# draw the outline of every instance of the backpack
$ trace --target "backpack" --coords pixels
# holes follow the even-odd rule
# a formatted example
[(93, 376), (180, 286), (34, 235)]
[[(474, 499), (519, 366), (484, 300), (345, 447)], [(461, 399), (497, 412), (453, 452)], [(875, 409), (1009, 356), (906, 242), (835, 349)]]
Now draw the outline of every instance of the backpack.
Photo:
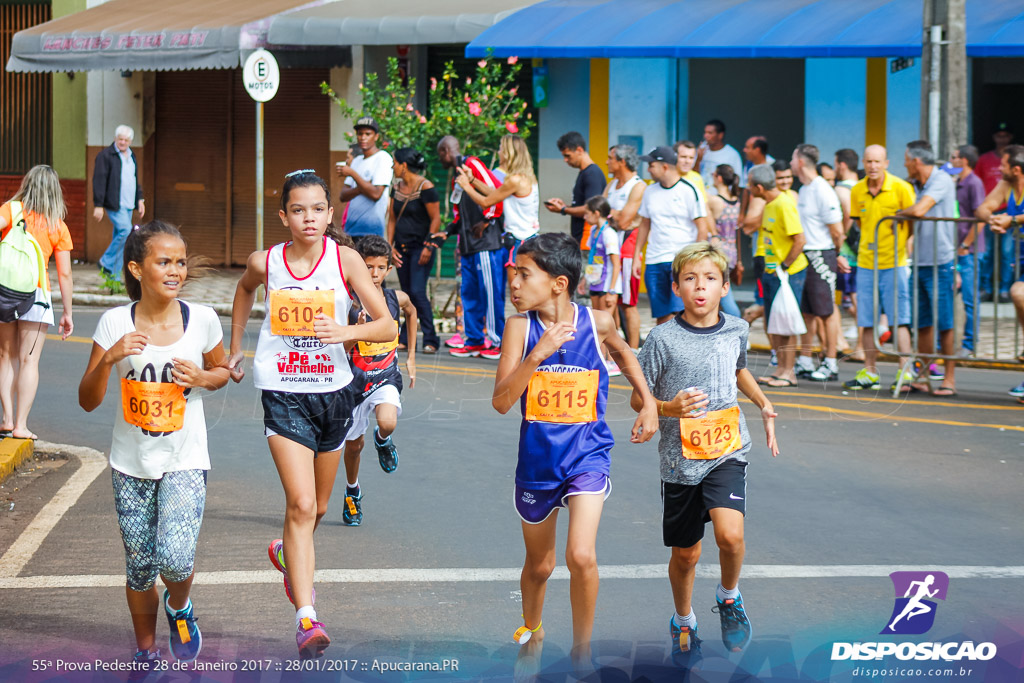
[(44, 260), (41, 248), (35, 238), (26, 231), (22, 202), (10, 201), (12, 219), (10, 228), (0, 244), (0, 322), (13, 322), (24, 316), (35, 303), (37, 288), (46, 291), (48, 287)]

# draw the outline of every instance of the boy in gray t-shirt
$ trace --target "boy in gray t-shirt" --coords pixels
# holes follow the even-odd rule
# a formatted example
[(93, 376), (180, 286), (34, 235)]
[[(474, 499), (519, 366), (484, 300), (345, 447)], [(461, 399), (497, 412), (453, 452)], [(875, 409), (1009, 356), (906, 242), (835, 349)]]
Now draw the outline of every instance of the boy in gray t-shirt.
[[(751, 441), (745, 420), (737, 402), (740, 390), (760, 409), (772, 456), (779, 454), (774, 429), (775, 411), (746, 366), (747, 322), (720, 312), (719, 302), (728, 290), (728, 261), (723, 251), (705, 242), (697, 242), (679, 251), (672, 264), (673, 290), (685, 303), (684, 312), (651, 331), (639, 355), (639, 362), (659, 409), (664, 544), (673, 549), (668, 570), (676, 609), (670, 621), (670, 634), (682, 653), (699, 652), (697, 622), (691, 603), (694, 579), (706, 522), (712, 521), (719, 549), (722, 574), (716, 597), (724, 644), (729, 651), (739, 652), (750, 642), (751, 628), (737, 587), (744, 554), (745, 473)], [(633, 392), (634, 407), (642, 404), (642, 397)]]

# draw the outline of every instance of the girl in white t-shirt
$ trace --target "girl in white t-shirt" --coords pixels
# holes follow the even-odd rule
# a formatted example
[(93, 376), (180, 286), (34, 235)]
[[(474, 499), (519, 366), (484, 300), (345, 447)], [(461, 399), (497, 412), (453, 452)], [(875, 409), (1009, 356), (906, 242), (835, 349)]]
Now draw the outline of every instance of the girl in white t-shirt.
[[(110, 457), (116, 510), (126, 554), (127, 599), (137, 641), (136, 663), (141, 667), (156, 668), (161, 652), (155, 647), (157, 614), (161, 604), (170, 625), (170, 648), (177, 660), (194, 661), (203, 644), (190, 597), (196, 544), (205, 505), (207, 472), (210, 466), (201, 390), (213, 391), (224, 386), (228, 379), (219, 318), (211, 308), (177, 299), (188, 273), (185, 245), (177, 228), (157, 220), (131, 230), (124, 246), (125, 287), (133, 303), (106, 311), (98, 323), (90, 360), (79, 389), (79, 404), (90, 413), (102, 403), (112, 369), (121, 380), (121, 410), (115, 420)], [(166, 587), (161, 601), (154, 583), (159, 573)]]
[[(290, 230), (291, 240), (251, 254), (234, 296), (229, 366), (234, 381), (242, 381), (243, 339), (258, 287), (267, 288), (267, 315), (260, 330), (253, 366), (255, 387), (261, 390), (265, 435), (285, 492), (286, 504), (283, 537), (272, 541), (268, 549), (271, 562), (283, 575), (285, 592), (296, 608), (296, 641), (301, 658), (321, 657), (330, 640), (313, 607), (314, 531), (326, 512), (357, 395), (345, 388), (353, 378), (344, 342), (391, 342), (395, 336), (395, 323), (381, 293), (373, 283), (363, 260), (356, 251), (327, 238), (333, 215), (328, 185), (310, 169), (288, 173), (282, 192), (281, 221)], [(354, 292), (372, 321), (349, 326), (348, 315)]]

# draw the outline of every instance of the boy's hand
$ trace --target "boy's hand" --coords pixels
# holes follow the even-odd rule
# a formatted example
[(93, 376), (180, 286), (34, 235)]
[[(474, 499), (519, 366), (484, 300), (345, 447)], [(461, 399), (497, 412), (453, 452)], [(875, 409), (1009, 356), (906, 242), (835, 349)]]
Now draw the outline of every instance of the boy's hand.
[(244, 354), (240, 351), (233, 354), (228, 358), (226, 366), (229, 371), (230, 377), (234, 382), (239, 383), (244, 378), (245, 372), (242, 366), (244, 359)]
[(645, 405), (641, 410), (634, 424), (631, 434), (631, 443), (644, 443), (652, 439), (658, 428), (659, 420), (655, 401), (649, 405)]
[(775, 433), (774, 419), (778, 416), (770, 403), (766, 403), (764, 407), (761, 409), (761, 413), (767, 438), (767, 444), (773, 456), (777, 457), (779, 453), (778, 445)]
[(141, 354), (148, 343), (149, 337), (143, 333), (135, 331), (124, 335), (121, 339), (108, 349), (104, 355), (105, 359), (111, 366), (129, 356)]
[(542, 362), (552, 355), (565, 343), (574, 339), (574, 334), (576, 329), (571, 323), (565, 322), (557, 322), (545, 331), (530, 353), (538, 362)]
[(332, 318), (321, 313), (316, 315), (313, 324), (316, 337), (325, 344), (336, 344), (346, 341), (345, 328), (339, 324)]
[(415, 361), (410, 357), (407, 361), (406, 365), (409, 376), (409, 390), (415, 387), (416, 374)]
[(709, 403), (709, 396), (697, 387), (692, 387), (679, 391), (673, 399), (665, 403), (664, 412), (667, 415), (679, 416), (683, 418), (696, 418), (703, 417), (706, 413), (706, 408)]

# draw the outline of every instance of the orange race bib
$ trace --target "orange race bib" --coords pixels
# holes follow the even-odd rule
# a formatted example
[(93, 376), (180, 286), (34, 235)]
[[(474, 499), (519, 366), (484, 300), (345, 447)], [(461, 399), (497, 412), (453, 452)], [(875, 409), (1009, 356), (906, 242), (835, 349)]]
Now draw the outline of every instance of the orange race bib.
[(593, 422), (597, 420), (597, 400), (599, 388), (599, 370), (579, 372), (553, 372), (537, 370), (533, 374), (528, 385), (525, 420), (555, 423), (574, 423)]
[(122, 408), (125, 421), (148, 431), (163, 432), (172, 432), (181, 430), (183, 425), (186, 401), (183, 387), (175, 383), (153, 382), (143, 382), (122, 378), (121, 383)]
[(293, 336), (315, 336), (313, 324), (316, 316), (322, 313), (331, 319), (335, 316), (335, 290), (271, 290), (269, 294), (269, 314), (271, 318), (271, 331), (272, 335)]
[(357, 344), (359, 355), (365, 358), (378, 356), (386, 354), (397, 348), (398, 344), (400, 324), (395, 320), (396, 328), (396, 335), (393, 341), (385, 342), (369, 342), (359, 341)]
[(716, 459), (740, 449), (742, 445), (739, 423), (740, 410), (737, 405), (724, 410), (713, 411), (700, 418), (681, 418), (680, 423), (683, 456), (687, 459), (703, 460)]

